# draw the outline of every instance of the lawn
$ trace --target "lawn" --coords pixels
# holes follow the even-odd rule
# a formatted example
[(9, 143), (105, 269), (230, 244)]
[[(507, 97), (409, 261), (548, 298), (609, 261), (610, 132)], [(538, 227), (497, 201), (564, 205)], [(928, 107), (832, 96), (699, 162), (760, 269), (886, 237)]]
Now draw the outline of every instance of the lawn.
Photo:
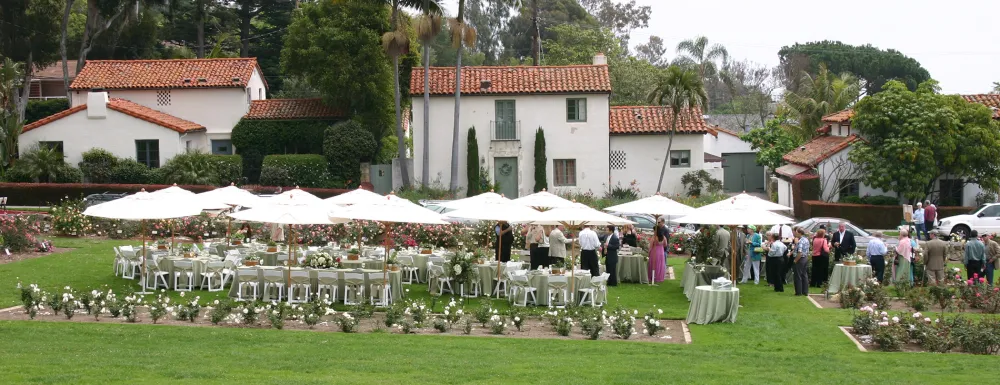
[[(849, 324), (850, 310), (818, 309), (802, 297), (774, 293), (765, 286), (742, 285), (740, 313), (736, 324), (691, 325), (692, 345), (654, 344), (613, 341), (576, 341), (371, 334), (354, 334), (220, 328), (33, 322), (1, 322), (0, 377), (4, 383), (162, 383), (180, 381), (200, 383), (361, 383), (746, 383), (956, 383), (982, 380), (983, 368), (995, 366), (998, 358), (955, 354), (861, 353), (835, 326)], [(71, 252), (0, 266), (0, 307), (12, 306), (18, 302), (14, 287), (17, 277), (56, 290), (67, 284), (82, 289), (106, 284), (124, 288), (124, 281), (112, 276), (110, 247), (116, 243), (59, 239), (57, 246), (80, 248)], [(684, 318), (687, 305), (677, 280), (656, 286), (626, 285), (611, 289), (611, 302), (644, 310), (655, 304), (664, 308), (668, 318)], [(426, 296), (420, 285), (411, 285), (410, 296)], [(681, 258), (670, 261), (680, 274)]]

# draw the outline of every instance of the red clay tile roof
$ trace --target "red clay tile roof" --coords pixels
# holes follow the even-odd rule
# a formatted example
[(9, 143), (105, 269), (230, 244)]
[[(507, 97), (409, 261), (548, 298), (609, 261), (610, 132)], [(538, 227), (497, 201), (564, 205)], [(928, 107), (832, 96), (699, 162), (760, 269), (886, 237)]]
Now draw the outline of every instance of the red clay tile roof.
[[(113, 98), (109, 100), (108, 108), (145, 121), (156, 124), (180, 133), (192, 132), (205, 130), (204, 126), (146, 107), (124, 99)], [(25, 125), (22, 132), (26, 132), (43, 126), (47, 124), (78, 112), (86, 110), (86, 103), (39, 120), (28, 125)]]
[(249, 112), (244, 117), (245, 119), (256, 120), (281, 120), (304, 119), (327, 118), (340, 118), (347, 117), (347, 113), (341, 109), (329, 107), (324, 104), (321, 99), (278, 99), (256, 100), (252, 101)]
[[(35, 79), (46, 80), (63, 80), (63, 72), (62, 61), (60, 60), (53, 64), (34, 72), (33, 76)], [(67, 60), (70, 79), (72, 81), (74, 77), (77, 73), (76, 68), (77, 64), (77, 60)]]
[(846, 109), (841, 111), (829, 114), (822, 117), (822, 121), (829, 123), (849, 123), (850, 119), (854, 117), (854, 113), (853, 109)]
[[(658, 106), (611, 106), (610, 113), (609, 131), (611, 135), (632, 134), (663, 134), (668, 132), (671, 127), (672, 112), (668, 107)], [(700, 134), (711, 133), (712, 129), (705, 123), (700, 109), (695, 109), (682, 114), (681, 119), (678, 123), (676, 133), (685, 134)]]
[(717, 125), (712, 127), (710, 129), (720, 132), (726, 133), (730, 135), (734, 136), (738, 138), (741, 137), (741, 134), (729, 129)]
[(1000, 94), (977, 94), (975, 95), (961, 95), (965, 100), (969, 102), (982, 104), (992, 109), (993, 111), (993, 119), (1000, 119)]
[(843, 136), (823, 136), (817, 137), (801, 146), (784, 155), (783, 160), (790, 163), (811, 167), (816, 167), (819, 163), (840, 151), (847, 148), (855, 141), (859, 139), (857, 135)]
[[(462, 67), (461, 92), (465, 94), (522, 94), (545, 93), (610, 93), (612, 88), (607, 65), (576, 65), (572, 66), (476, 66)], [(455, 87), (455, 67), (430, 67), (430, 95), (453, 95)], [(424, 91), (424, 72), (422, 68), (413, 68), (411, 75), (411, 95), (422, 95)], [(490, 81), (490, 87), (485, 89), (481, 87), (484, 81)]]
[(224, 58), (218, 59), (137, 60), (89, 60), (70, 86), (71, 90), (88, 90), (93, 88), (116, 89), (206, 88), (242, 88), (246, 86), (254, 70), (261, 72), (255, 58)]

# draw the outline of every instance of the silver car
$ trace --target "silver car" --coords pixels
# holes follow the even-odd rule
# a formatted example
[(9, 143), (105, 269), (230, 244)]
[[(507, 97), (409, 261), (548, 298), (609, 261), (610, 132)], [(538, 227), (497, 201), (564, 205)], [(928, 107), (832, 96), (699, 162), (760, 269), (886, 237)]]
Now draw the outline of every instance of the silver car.
[[(869, 240), (874, 236), (869, 232), (856, 226), (845, 219), (828, 217), (815, 217), (795, 224), (793, 227), (800, 227), (811, 233), (814, 233), (819, 230), (821, 225), (825, 225), (828, 235), (837, 231), (839, 223), (845, 222), (846, 229), (855, 235), (855, 241), (857, 246), (856, 251), (859, 254), (863, 254), (867, 247)], [(898, 244), (898, 239), (891, 237), (883, 237), (887, 246)]]
[[(443, 203), (449, 201), (443, 200), (421, 200), (419, 203), (423, 206), (428, 209), (436, 212), (439, 214), (445, 214), (451, 211), (454, 211), (455, 209), (450, 208), (440, 205)], [(479, 220), (459, 218), (448, 218), (448, 221), (452, 223), (471, 225), (476, 224), (480, 222)]]

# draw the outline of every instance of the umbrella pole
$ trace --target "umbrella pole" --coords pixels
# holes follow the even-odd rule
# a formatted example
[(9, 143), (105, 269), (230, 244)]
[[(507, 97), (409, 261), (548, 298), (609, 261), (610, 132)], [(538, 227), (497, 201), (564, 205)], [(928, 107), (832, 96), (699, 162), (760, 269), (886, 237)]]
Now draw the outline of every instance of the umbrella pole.
[(227, 229), (226, 234), (227, 246), (231, 246), (231, 238), (230, 240), (231, 234), (231, 226), (232, 218), (228, 216), (227, 217)]
[(169, 225), (171, 233), (171, 252), (173, 252), (175, 248), (175, 243), (174, 226), (174, 222), (171, 218), (171, 220), (169, 220)]
[(498, 264), (497, 268), (498, 272), (497, 279), (497, 298), (499, 298), (499, 284), (502, 277), (503, 268), (501, 263), (502, 235), (502, 227), (498, 221), (497, 242), (497, 260)]
[(146, 224), (145, 220), (141, 220), (141, 238), (143, 247), (142, 248), (142, 273), (140, 278), (140, 282), (142, 287), (142, 291), (136, 294), (151, 294), (146, 291), (146, 268), (147, 270), (146, 261), (146, 247), (145, 238)]
[(731, 262), (731, 273), (733, 286), (737, 282), (736, 271), (737, 262), (736, 260), (737, 256), (736, 251), (736, 226), (730, 226), (731, 232), (731, 252), (730, 256)]
[(384, 243), (385, 248), (383, 268), (383, 285), (387, 285), (388, 280), (387, 279), (387, 266), (389, 251), (389, 246), (391, 234), (391, 228), (388, 223), (382, 223), (385, 228), (385, 238)]
[[(576, 243), (571, 243), (571, 250), (570, 283), (570, 299), (572, 300), (574, 296), (575, 292), (575, 272), (576, 250)], [(579, 232), (578, 227), (573, 225), (572, 230), (575, 232)], [(579, 234), (577, 234), (577, 242), (579, 242)]]
[(290, 275), (291, 271), (290, 269), (294, 260), (294, 256), (295, 246), (297, 243), (294, 234), (294, 225), (289, 224), (289, 235), (290, 237), (288, 242), (289, 246), (289, 258), (287, 264), (286, 262), (287, 268), (286, 267), (287, 274), (287, 282), (290, 286)]

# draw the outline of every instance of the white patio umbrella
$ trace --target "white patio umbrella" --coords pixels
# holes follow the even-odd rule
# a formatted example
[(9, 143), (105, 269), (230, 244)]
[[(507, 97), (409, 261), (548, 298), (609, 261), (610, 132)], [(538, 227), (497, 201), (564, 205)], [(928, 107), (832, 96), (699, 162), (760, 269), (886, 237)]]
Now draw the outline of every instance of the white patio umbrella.
[[(398, 199), (391, 193), (379, 201), (355, 204), (347, 207), (333, 209), (328, 212), (330, 220), (335, 221), (363, 220), (379, 222), (385, 229), (385, 258), (387, 263), (389, 254), (389, 243), (391, 236), (391, 223), (406, 223), (439, 224), (446, 225), (450, 223), (445, 221), (442, 215), (404, 199)], [(387, 282), (387, 264), (383, 262), (383, 280)]]
[(512, 200), (518, 204), (534, 208), (537, 210), (546, 210), (556, 208), (572, 206), (574, 202), (550, 193), (543, 189), (542, 191)]
[(491, 191), (491, 192), (482, 193), (474, 196), (456, 200), (440, 203), (440, 206), (452, 209), (460, 209), (470, 207), (474, 207), (487, 200), (502, 198), (502, 195), (495, 193)]
[(664, 216), (668, 217), (686, 215), (696, 210), (691, 207), (675, 201), (659, 194), (655, 195), (630, 202), (605, 208), (604, 211), (611, 211), (627, 213), (649, 214), (657, 217)]
[(344, 206), (345, 205), (350, 205), (362, 203), (378, 202), (386, 199), (385, 196), (363, 189), (359, 188), (349, 192), (325, 199), (324, 201), (330, 203)]
[[(596, 226), (607, 225), (616, 225), (635, 224), (632, 221), (599, 211), (580, 203), (575, 203), (574, 205), (550, 210), (539, 213), (535, 220), (531, 221), (532, 224), (549, 225), (563, 225), (571, 230), (576, 230), (583, 226), (590, 225)], [(574, 242), (571, 252), (571, 277), (575, 275), (576, 247)], [(571, 279), (571, 291), (574, 289), (573, 284), (574, 280)]]
[(137, 220), (141, 222), (142, 256), (143, 261), (141, 282), (143, 282), (143, 291), (137, 294), (150, 294), (145, 291), (146, 265), (145, 220), (170, 219), (198, 215), (203, 209), (190, 199), (182, 197), (157, 197), (143, 190), (135, 194), (89, 207), (84, 211), (84, 215), (111, 219), (132, 220)]
[(220, 202), (230, 206), (253, 207), (261, 203), (262, 198), (248, 191), (232, 185), (196, 194), (197, 198), (209, 202)]
[(307, 192), (296, 187), (297, 188), (283, 192), (282, 193), (269, 198), (261, 198), (266, 202), (274, 201), (275, 202), (285, 200), (293, 199), (299, 202), (314, 204), (320, 204), (323, 200), (310, 193)]
[[(540, 213), (524, 205), (516, 203), (513, 201), (504, 197), (482, 198), (478, 205), (452, 211), (445, 214), (445, 217), (481, 220), (509, 222), (516, 223), (529, 222), (537, 219)], [(498, 237), (497, 248), (497, 281), (500, 280), (503, 269), (500, 268), (500, 251), (502, 248), (502, 237)], [(499, 298), (499, 291), (497, 295)]]
[(745, 193), (742, 193), (702, 207), (703, 208), (707, 208), (724, 207), (728, 206), (752, 209), (757, 209), (771, 211), (787, 211), (792, 210), (792, 208), (782, 205)]
[[(731, 229), (739, 225), (769, 225), (795, 223), (792, 219), (761, 208), (755, 208), (744, 205), (732, 203), (734, 204), (722, 205), (712, 204), (697, 209), (689, 215), (683, 217), (677, 220), (684, 223), (708, 225), (719, 225), (730, 226)], [(731, 258), (732, 281), (736, 282), (736, 258)], [(734, 235), (731, 239), (731, 255), (735, 255), (736, 239)]]

